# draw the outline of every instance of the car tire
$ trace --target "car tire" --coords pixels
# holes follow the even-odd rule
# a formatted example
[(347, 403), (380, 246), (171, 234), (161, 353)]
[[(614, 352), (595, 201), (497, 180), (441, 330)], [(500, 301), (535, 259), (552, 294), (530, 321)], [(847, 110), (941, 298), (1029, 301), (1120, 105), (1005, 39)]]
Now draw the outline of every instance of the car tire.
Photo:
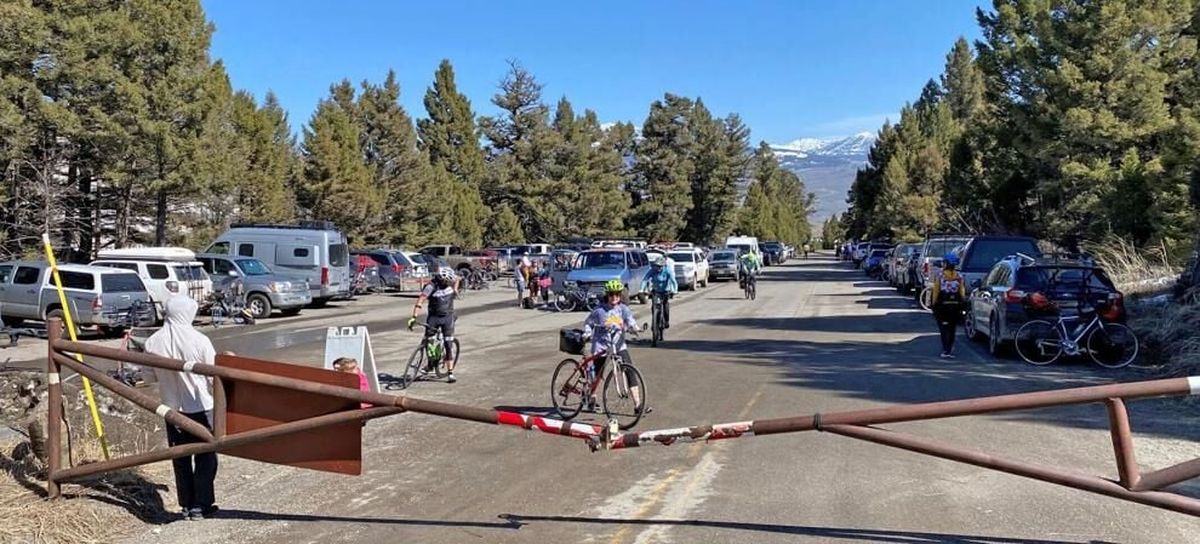
[(326, 306), (329, 302), (331, 298), (314, 298), (310, 303), (309, 307), (316, 308), (321, 308)]
[(982, 340), (982, 336), (977, 328), (974, 317), (973, 312), (968, 308), (967, 314), (964, 318), (963, 328), (964, 334), (968, 341), (974, 342), (978, 342)]
[(302, 309), (298, 307), (296, 308), (292, 308), (280, 310), (281, 315), (288, 317), (299, 315)]
[[(64, 312), (59, 308), (55, 308), (46, 313), (46, 320), (47, 324), (52, 319), (57, 318), (63, 321), (63, 334), (62, 338), (69, 340), (70, 336), (66, 328), (66, 321)], [(75, 325), (75, 333), (77, 338), (79, 337), (81, 330), (78, 324)]]
[(249, 310), (255, 319), (265, 319), (271, 316), (272, 310), (272, 306), (270, 300), (266, 295), (259, 293), (253, 293), (247, 296), (246, 303), (246, 309)]
[(999, 329), (999, 320), (993, 313), (989, 321), (988, 348), (989, 354), (996, 358), (1000, 358), (1003, 356), (1004, 346)]
[(24, 319), (19, 317), (6, 317), (8, 316), (0, 318), (0, 321), (4, 326), (11, 327), (17, 327), (21, 325), (24, 321)]

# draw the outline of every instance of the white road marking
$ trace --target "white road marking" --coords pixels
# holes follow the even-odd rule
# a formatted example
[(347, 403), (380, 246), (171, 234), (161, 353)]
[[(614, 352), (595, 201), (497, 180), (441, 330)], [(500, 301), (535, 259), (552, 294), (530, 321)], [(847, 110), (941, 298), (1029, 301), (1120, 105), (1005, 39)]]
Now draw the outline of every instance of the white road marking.
[[(716, 452), (710, 450), (689, 473), (689, 477), (675, 483), (668, 491), (662, 502), (663, 506), (655, 518), (671, 520), (683, 519), (712, 493), (712, 485), (721, 467), (715, 459)], [(635, 544), (668, 541), (666, 532), (672, 525), (651, 525), (634, 539)]]
[(1193, 395), (1200, 395), (1200, 376), (1193, 376), (1188, 378), (1188, 381), (1190, 389), (1190, 393)]

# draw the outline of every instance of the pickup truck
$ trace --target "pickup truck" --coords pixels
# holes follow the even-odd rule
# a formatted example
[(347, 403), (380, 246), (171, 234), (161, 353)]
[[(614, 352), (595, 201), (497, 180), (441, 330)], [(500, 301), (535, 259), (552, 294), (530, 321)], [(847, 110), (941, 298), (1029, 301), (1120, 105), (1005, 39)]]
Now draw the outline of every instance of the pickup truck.
[[(76, 327), (96, 325), (104, 332), (114, 332), (123, 328), (153, 325), (155, 321), (154, 308), (146, 288), (137, 273), (126, 270), (102, 267), (65, 264), (59, 266), (59, 273)], [(6, 326), (16, 327), (26, 320), (43, 321), (64, 315), (48, 263), (33, 261), (11, 261), (0, 263), (0, 318)]]
[(478, 268), (490, 268), (497, 265), (494, 258), (486, 256), (470, 256), (461, 247), (450, 245), (429, 245), (419, 249), (419, 253), (439, 258), (459, 272), (466, 270)]

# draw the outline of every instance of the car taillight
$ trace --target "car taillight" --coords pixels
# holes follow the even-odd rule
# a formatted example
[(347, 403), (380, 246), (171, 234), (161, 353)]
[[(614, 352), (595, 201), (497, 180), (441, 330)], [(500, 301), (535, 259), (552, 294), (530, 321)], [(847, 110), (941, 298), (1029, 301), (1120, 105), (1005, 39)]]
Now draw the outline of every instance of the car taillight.
[(1022, 302), (1026, 294), (1023, 290), (1015, 289), (1011, 289), (1006, 291), (1004, 297), (1006, 303), (1014, 304)]
[(329, 271), (329, 267), (321, 267), (321, 276), (320, 281), (322, 286), (328, 286), (330, 282)]
[(922, 274), (926, 276), (928, 276), (929, 272), (929, 262), (924, 262), (922, 268)]
[(398, 274), (402, 274), (404, 270), (404, 266), (400, 264), (392, 264), (392, 271)]

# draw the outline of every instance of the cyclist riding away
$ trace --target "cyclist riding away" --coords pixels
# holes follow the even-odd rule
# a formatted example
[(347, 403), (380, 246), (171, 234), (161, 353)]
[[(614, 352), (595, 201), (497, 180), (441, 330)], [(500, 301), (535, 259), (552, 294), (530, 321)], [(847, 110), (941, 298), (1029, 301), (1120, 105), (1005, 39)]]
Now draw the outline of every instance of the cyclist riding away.
[(651, 269), (644, 278), (640, 290), (644, 292), (649, 292), (655, 295), (663, 295), (660, 300), (663, 319), (663, 329), (669, 328), (670, 322), (669, 301), (678, 291), (678, 286), (673, 267), (666, 266), (666, 258), (661, 255), (653, 253), (649, 254)]
[(761, 262), (755, 253), (746, 250), (739, 258), (738, 262), (739, 268), (739, 286), (744, 289), (747, 281), (755, 282), (755, 277), (761, 266)]
[(947, 253), (943, 258), (942, 273), (934, 276), (933, 285), (931, 292), (931, 306), (941, 336), (942, 348), (941, 358), (954, 359), (953, 349), (956, 327), (962, 316), (964, 302), (966, 297), (965, 279), (955, 270), (959, 261), (958, 256), (952, 253)]
[[(622, 300), (624, 287), (620, 280), (614, 279), (605, 283), (605, 301), (588, 315), (583, 325), (584, 338), (591, 337), (593, 355), (611, 350), (627, 363), (632, 366), (633, 362), (623, 338), (617, 346), (609, 346), (609, 337), (605, 330), (609, 327), (615, 327), (627, 331), (638, 331), (639, 327), (631, 310)], [(605, 358), (596, 358), (594, 372), (597, 379), (603, 376)], [(630, 383), (630, 387), (640, 388), (641, 384)]]
[[(443, 267), (438, 269), (434, 279), (422, 289), (407, 324), (410, 331), (416, 323), (418, 312), (427, 300), (429, 304), (426, 322), (425, 338), (433, 337), (440, 328), (444, 339), (443, 357), (447, 359), (448, 383), (455, 383), (454, 366), (458, 355), (453, 352), (454, 330), (456, 318), (453, 305), (460, 285), (460, 280), (451, 268)], [(435, 366), (441, 361), (429, 361), (430, 366)]]

